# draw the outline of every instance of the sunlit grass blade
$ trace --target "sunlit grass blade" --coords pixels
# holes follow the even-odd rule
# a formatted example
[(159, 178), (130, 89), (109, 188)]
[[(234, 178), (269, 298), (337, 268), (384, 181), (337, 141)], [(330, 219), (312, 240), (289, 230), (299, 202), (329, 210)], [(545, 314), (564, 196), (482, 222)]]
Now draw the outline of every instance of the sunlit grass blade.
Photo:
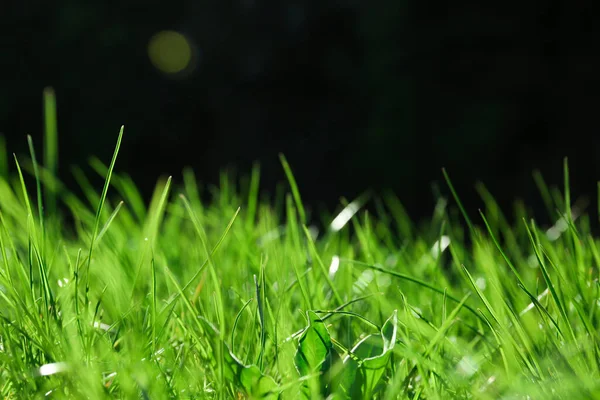
[(254, 299), (250, 297), (250, 299), (246, 301), (242, 307), (238, 312), (235, 318), (233, 323), (230, 341), (231, 345), (230, 345), (232, 352), (236, 353), (235, 352), (235, 332), (240, 319), (243, 312)]
[(294, 176), (290, 166), (287, 160), (283, 154), (280, 154), (279, 157), (290, 186), (295, 203), (299, 216), (302, 225), (306, 225), (307, 223), (306, 213), (303, 205), (298, 187)]
[(256, 163), (253, 167), (251, 177), (249, 190), (248, 195), (248, 202), (246, 216), (246, 224), (249, 231), (255, 222), (258, 205), (259, 188), (260, 180), (260, 165)]
[[(444, 290), (436, 287), (420, 279), (404, 274), (400, 273), (381, 267), (377, 265), (373, 265), (353, 260), (342, 260), (348, 262), (355, 264), (360, 265), (367, 268), (379, 271), (403, 280), (409, 281), (435, 292), (457, 303), (461, 303), (461, 300), (449, 294)], [(465, 304), (462, 307), (468, 310), (474, 315), (480, 319), (479, 313), (469, 305)]]
[[(196, 272), (181, 289), (175, 296), (169, 300), (161, 312), (161, 313), (168, 309), (175, 300), (188, 288), (193, 284), (200, 274), (209, 263), (208, 256), (207, 258), (198, 269)], [(210, 256), (213, 256), (217, 251), (221, 245), (231, 228), (239, 213), (239, 208), (230, 220), (219, 239), (215, 244), (210, 252)]]
[(543, 278), (557, 307), (563, 323), (568, 327), (572, 340), (576, 341), (575, 335), (567, 314), (565, 305), (558, 294), (547, 270), (543, 256), (538, 247), (538, 241), (535, 240), (532, 232), (535, 232), (535, 226), (532, 221), (532, 228), (530, 229), (525, 219), (523, 222), (531, 242), (533, 249), (541, 270)]
[[(56, 177), (58, 172), (58, 136), (57, 119), (56, 100), (54, 90), (49, 87), (44, 90), (43, 98), (44, 102), (44, 166), (49, 171), (50, 175)], [(46, 186), (46, 191), (45, 196), (49, 214), (54, 215), (56, 208), (56, 188), (51, 181)]]
[(260, 350), (257, 362), (256, 363), (262, 371), (264, 366), (263, 362), (264, 362), (263, 358), (265, 353), (266, 337), (265, 307), (265, 283), (264, 260), (261, 264), (260, 275), (257, 280), (256, 274), (254, 276), (254, 280), (256, 292), (257, 305), (257, 309), (259, 321), (260, 331)]
[(108, 230), (111, 224), (118, 214), (122, 207), (124, 203), (122, 201), (117, 204), (117, 205), (111, 214), (108, 218), (101, 230), (99, 232), (96, 239), (96, 243), (99, 243), (104, 235)]
[(344, 302), (341, 296), (330, 277), (328, 272), (321, 258), (318, 253), (311, 235), (308, 229), (304, 226), (303, 228), (307, 241), (312, 252), (317, 261), (317, 263), (320, 267), (324, 278), (332, 291), (336, 300), (340, 304)]
[(109, 167), (100, 199), (96, 210), (94, 226), (91, 236), (87, 261), (86, 272), (85, 297), (85, 306), (88, 306), (89, 287), (90, 271), (93, 251), (100, 224), (102, 213), (108, 192), (108, 190), (118, 155), (124, 131), (124, 127), (121, 127), (111, 162)]
[(525, 285), (523, 280), (520, 274), (502, 249), (497, 239), (493, 233), (491, 227), (486, 218), (484, 214), (480, 210), (480, 214), (495, 246), (498, 250), (517, 279), (518, 283), (524, 287)]
[(32, 138), (28, 135), (27, 139), (33, 166), (36, 184), (36, 195), (37, 199), (38, 215), (42, 237), (41, 238), (41, 245), (42, 256), (45, 250), (45, 236), (44, 215), (44, 211), (42, 193), (40, 175), (34, 149)]
[(472, 235), (477, 234), (472, 223), (453, 185), (448, 174), (445, 169), (442, 169), (442, 172), (453, 197), (454, 198), (469, 229)]
[[(180, 197), (182, 200), (200, 240), (203, 249), (207, 256), (209, 269), (213, 284), (213, 293), (215, 293), (216, 306), (217, 310), (217, 316), (220, 329), (219, 346), (219, 354), (221, 358), (218, 363), (219, 367), (219, 384), (223, 387), (224, 383), (225, 385), (223, 372), (224, 358), (224, 351), (223, 342), (225, 338), (225, 314), (223, 302), (221, 286), (212, 257), (211, 253), (208, 247), (205, 239), (206, 235), (195, 214), (189, 201), (182, 195)], [(235, 218), (241, 209), (237, 208), (234, 218)]]

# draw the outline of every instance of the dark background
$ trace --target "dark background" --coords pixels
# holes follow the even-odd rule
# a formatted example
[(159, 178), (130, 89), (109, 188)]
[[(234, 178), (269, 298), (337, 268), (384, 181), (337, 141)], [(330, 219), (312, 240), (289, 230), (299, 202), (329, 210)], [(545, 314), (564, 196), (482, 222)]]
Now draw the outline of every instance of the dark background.
[[(219, 171), (234, 165), (241, 174), (249, 173), (253, 161), (261, 161), (263, 190), (272, 191), (276, 183), (285, 179), (277, 157), (282, 151), (291, 163), (306, 203), (334, 208), (341, 195), (351, 199), (367, 188), (394, 190), (415, 218), (430, 215), (433, 206), (432, 181), (443, 186), (442, 167), (447, 169), (471, 212), (480, 205), (472, 184), (481, 179), (506, 208), (517, 196), (534, 206), (541, 204), (531, 174), (537, 167), (550, 183), (562, 182), (562, 158), (569, 155), (575, 195), (594, 195), (600, 169), (598, 129), (600, 74), (597, 3), (560, 0), (510, 2), (460, 1), (431, 3), (417, 0), (360, 1), (356, 0), (222, 0), (25, 1), (7, 0), (0, 4), (0, 131), (7, 139), (10, 152), (26, 153), (26, 133), (41, 145), (43, 128), (42, 89), (50, 85), (56, 90), (59, 119), (60, 173), (70, 183), (69, 165), (86, 163), (91, 154), (109, 161), (120, 125), (127, 126), (117, 170), (129, 172), (147, 195), (160, 174), (172, 174), (178, 181), (183, 166), (191, 166), (203, 183), (217, 183)], [(149, 38), (164, 29), (184, 33), (196, 50), (195, 64), (184, 74), (168, 75), (155, 68), (148, 57)]]

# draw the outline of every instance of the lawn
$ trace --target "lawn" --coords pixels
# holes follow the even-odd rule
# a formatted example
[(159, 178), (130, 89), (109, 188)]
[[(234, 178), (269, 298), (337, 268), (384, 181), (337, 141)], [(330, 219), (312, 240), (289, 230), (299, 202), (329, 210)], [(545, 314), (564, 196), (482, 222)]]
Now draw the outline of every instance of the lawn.
[[(74, 169), (83, 196), (74, 195), (55, 178), (57, 159), (55, 119), (52, 93), (46, 92), (46, 133), (43, 145), (30, 142), (30, 156), (10, 157), (10, 174), (6, 147), (0, 145), (0, 393), (4, 399), (65, 398), (136, 398), (151, 399), (252, 398), (481, 399), (600, 398), (598, 330), (600, 242), (590, 233), (590, 216), (572, 213), (566, 160), (564, 189), (548, 188), (538, 174), (534, 177), (555, 226), (541, 227), (530, 219), (527, 207), (518, 204), (506, 216), (481, 184), (482, 210), (464, 210), (447, 174), (443, 173), (452, 197), (440, 198), (430, 220), (420, 224), (413, 222), (396, 196), (366, 196), (342, 201), (335, 215), (317, 214), (304, 206), (290, 166), (282, 155), (282, 176), (287, 178), (284, 197), (261, 196), (259, 167), (248, 173), (248, 179), (234, 180), (224, 175), (219, 188), (210, 188), (212, 201), (206, 203), (192, 171), (184, 171), (182, 186), (171, 185), (171, 179), (159, 179), (152, 199), (147, 205), (128, 175), (113, 173), (124, 129), (119, 133), (113, 160), (91, 160), (94, 177)], [(105, 179), (103, 191), (94, 191), (92, 180)]]

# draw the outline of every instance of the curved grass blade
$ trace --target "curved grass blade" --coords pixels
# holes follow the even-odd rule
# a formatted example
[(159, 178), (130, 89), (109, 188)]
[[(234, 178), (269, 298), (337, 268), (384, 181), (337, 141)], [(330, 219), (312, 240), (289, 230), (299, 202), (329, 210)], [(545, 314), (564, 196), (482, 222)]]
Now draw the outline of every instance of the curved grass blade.
[[(565, 306), (561, 300), (549, 275), (545, 262), (532, 233), (532, 231), (525, 220), (523, 220), (524, 224), (536, 257), (539, 264), (542, 275), (546, 284), (562, 318), (569, 330), (572, 339), (576, 344), (576, 337), (568, 317)], [(535, 229), (535, 224), (532, 228)]]
[[(359, 364), (359, 373), (353, 387), (352, 392), (356, 392), (360, 389), (363, 398), (372, 398), (383, 375), (388, 365), (396, 343), (398, 322), (396, 309), (393, 314), (383, 325), (379, 334), (369, 336), (359, 343), (352, 351), (352, 353), (363, 360)], [(349, 357), (350, 363), (356, 362)]]
[[(353, 260), (345, 259), (342, 261), (348, 262), (359, 265), (382, 272), (388, 274), (397, 278), (412, 282), (435, 292), (451, 300), (456, 303), (460, 303), (461, 300), (447, 293), (447, 291), (440, 289), (421, 280), (405, 274), (400, 273), (375, 265), (369, 264)], [(462, 307), (466, 309), (478, 318), (481, 319), (481, 317), (477, 311), (470, 306), (466, 304)]]
[(471, 233), (474, 235), (476, 234), (474, 227), (455, 189), (451, 182), (450, 178), (445, 169), (443, 167), (442, 172), (452, 194), (466, 222)]
[(123, 125), (120, 130), (115, 148), (107, 174), (95, 217), (94, 227), (92, 233), (88, 255), (86, 270), (85, 299), (85, 307), (88, 307), (89, 284), (91, 261), (94, 247), (100, 225), (100, 221), (107, 195), (109, 186), (122, 140), (124, 129)]
[[(178, 292), (167, 303), (162, 309), (161, 314), (167, 310), (171, 305), (175, 301), (190, 287), (204, 269), (209, 263), (208, 257), (202, 264), (198, 270)], [(238, 209), (234, 215), (230, 220), (224, 231), (217, 242), (213, 247), (210, 253), (210, 256), (213, 256), (219, 248), (229, 232), (239, 213), (240, 209)]]
[(237, 314), (234, 321), (231, 334), (231, 347), (233, 352), (235, 348), (235, 343), (234, 338), (235, 340), (235, 332), (240, 319), (243, 312), (246, 308), (254, 299), (250, 298), (251, 299), (247, 300)]
[(45, 251), (45, 228), (44, 221), (43, 204), (43, 200), (40, 177), (40, 174), (34, 148), (32, 139), (30, 135), (28, 135), (27, 138), (29, 148), (34, 171), (34, 173), (36, 184), (36, 192), (39, 222), (41, 230), (41, 245), (40, 243), (42, 257)]
[(284, 170), (291, 188), (293, 197), (299, 214), (300, 220), (302, 225), (306, 225), (307, 221), (305, 210), (303, 205), (298, 187), (294, 176), (288, 162), (286, 158), (283, 154), (279, 154), (279, 157)]
[(337, 289), (334, 284), (323, 262), (318, 253), (315, 245), (311, 235), (308, 229), (303, 225), (303, 229), (309, 246), (313, 254), (317, 261), (317, 263), (321, 268), (321, 270), (325, 279), (332, 291), (337, 302), (341, 304), (343, 300)]

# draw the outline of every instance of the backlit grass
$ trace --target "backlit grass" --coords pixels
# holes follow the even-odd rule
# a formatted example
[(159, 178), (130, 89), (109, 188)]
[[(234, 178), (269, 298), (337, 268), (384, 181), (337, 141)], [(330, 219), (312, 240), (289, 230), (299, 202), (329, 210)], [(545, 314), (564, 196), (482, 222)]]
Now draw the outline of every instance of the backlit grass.
[[(523, 206), (506, 218), (483, 185), (478, 188), (486, 207), (480, 212), (463, 208), (446, 174), (452, 198), (440, 198), (429, 222), (416, 226), (395, 196), (361, 197), (349, 202), (343, 200), (335, 215), (317, 215), (301, 203), (302, 187), (295, 182), (292, 169), (282, 156), (282, 176), (287, 178), (289, 193), (280, 200), (260, 196), (260, 174), (257, 167), (243, 183), (224, 178), (209, 204), (203, 203), (192, 171), (185, 171), (182, 187), (171, 185), (171, 179), (159, 179), (152, 200), (146, 205), (130, 177), (113, 173), (122, 136), (121, 130), (112, 160), (93, 160), (91, 166), (107, 182), (98, 194), (80, 170), (74, 170), (84, 196), (74, 196), (53, 176), (57, 170), (57, 137), (52, 94), (47, 92), (47, 133), (42, 166), (35, 156), (36, 145), (30, 141), (30, 155), (11, 159), (0, 140), (0, 395), (4, 398), (194, 398), (351, 398), (408, 399), (595, 398), (600, 390), (598, 355), (599, 241), (590, 233), (588, 216), (572, 214), (566, 161), (564, 189), (548, 189), (538, 174), (535, 179), (556, 226), (538, 227)], [(373, 213), (362, 208), (369, 202)]]

